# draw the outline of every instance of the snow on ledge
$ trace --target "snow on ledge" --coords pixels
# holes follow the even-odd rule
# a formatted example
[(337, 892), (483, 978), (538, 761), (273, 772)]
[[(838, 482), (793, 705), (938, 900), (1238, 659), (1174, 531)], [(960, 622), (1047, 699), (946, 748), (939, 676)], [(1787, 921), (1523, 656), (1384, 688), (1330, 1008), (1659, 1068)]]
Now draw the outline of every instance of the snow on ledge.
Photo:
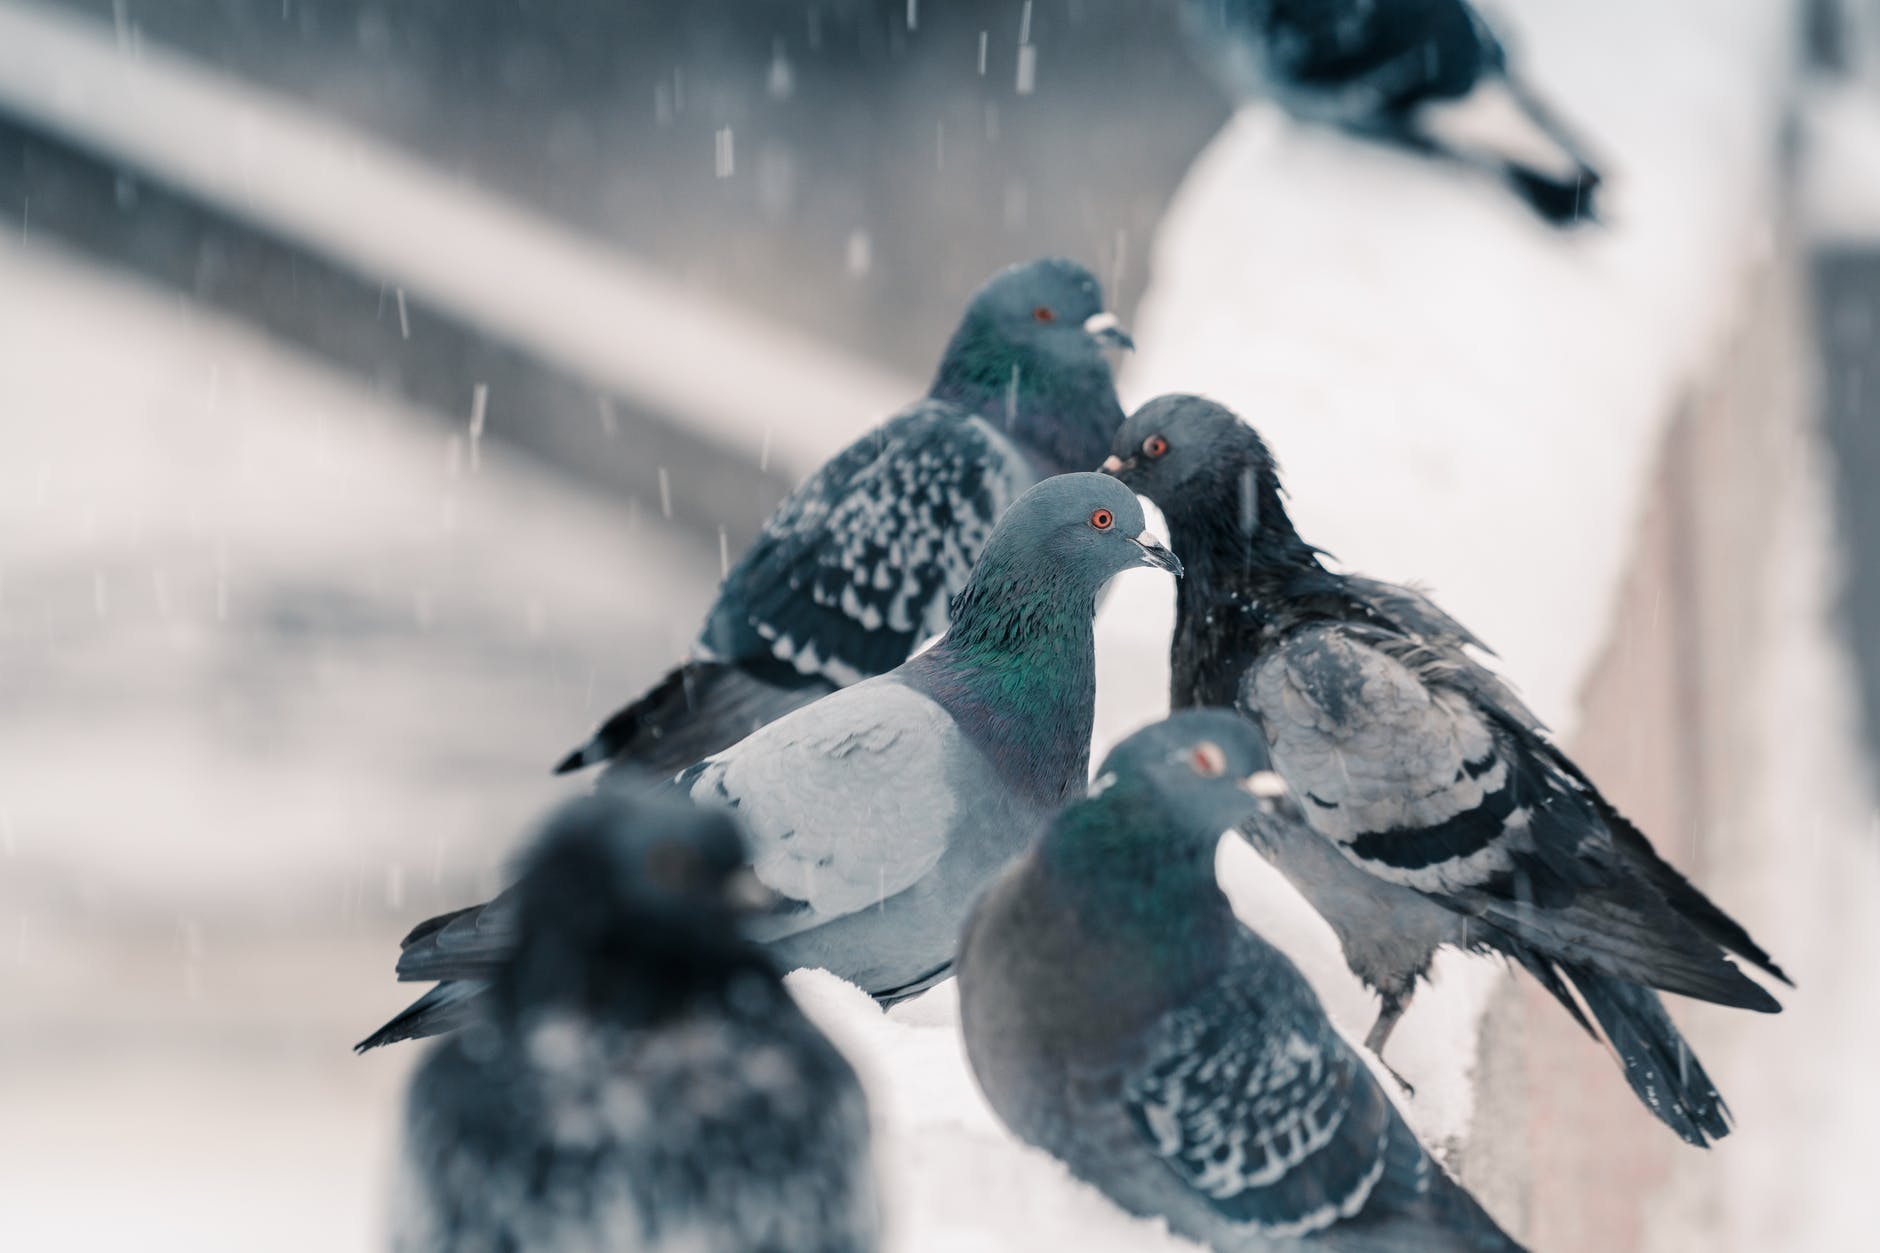
[[(1172, 390), (1207, 393), (1232, 405), (1267, 433), (1284, 467), (1301, 531), (1357, 571), (1431, 586), (1444, 604), (1494, 645), (1533, 706), (1564, 736), (1574, 729), (1578, 694), (1603, 644), (1666, 424), (1721, 351), (1767, 242), (1792, 31), (1786, 7), (1749, 0), (1587, 0), (1571, 5), (1533, 1), (1505, 7), (1530, 76), (1580, 128), (1609, 173), (1608, 227), (1555, 235), (1501, 188), (1394, 154), (1292, 127), (1256, 108), (1241, 113), (1197, 161), (1160, 231), (1149, 294), (1133, 328), (1143, 349), (1123, 381), (1132, 403)], [(1190, 1248), (1155, 1225), (1128, 1218), (997, 1129), (964, 1070), (950, 986), (885, 1015), (824, 975), (796, 975), (791, 985), (858, 1061), (876, 1101), (896, 1249)], [(1445, 959), (1392, 1044), (1392, 1060), (1419, 1089), (1409, 1113), (1429, 1142), (1445, 1151), (1466, 1139), (1473, 1111), (1470, 1070), (1481, 1011), (1501, 974), (1492, 962)], [(1099, 630), (1098, 750), (1166, 710), (1166, 651), (1173, 596), (1165, 576), (1132, 571), (1108, 599)], [(1304, 966), (1342, 1030), (1361, 1038), (1375, 1004), (1346, 972), (1328, 927), (1244, 845), (1227, 840), (1218, 867), (1239, 913)]]

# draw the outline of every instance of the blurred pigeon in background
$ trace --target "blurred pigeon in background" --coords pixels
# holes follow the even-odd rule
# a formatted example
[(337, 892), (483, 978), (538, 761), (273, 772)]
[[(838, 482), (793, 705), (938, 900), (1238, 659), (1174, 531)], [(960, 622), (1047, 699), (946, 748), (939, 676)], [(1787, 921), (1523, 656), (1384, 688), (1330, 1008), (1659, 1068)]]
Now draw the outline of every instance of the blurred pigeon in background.
[(777, 1253), (867, 1253), (877, 1247), (878, 1217), (866, 1102), (850, 1066), (800, 1012), (770, 961), (740, 934), (734, 911), (738, 883), (750, 877), (734, 819), (677, 800), (612, 789), (565, 805), (527, 857), (514, 894), (512, 944), (485, 972), (491, 984), (471, 1024), (428, 1054), (411, 1081), (401, 1185), (394, 1194), (395, 1248), (405, 1253), (475, 1250), (669, 1249), (773, 1250)]
[(1241, 823), (1293, 822), (1256, 728), (1226, 710), (1193, 710), (1138, 732), (1108, 756), (1086, 798), (1067, 807), (1029, 852), (996, 880), (972, 913), (959, 959), (960, 1012), (969, 1060), (988, 1101), (1016, 1135), (1052, 1153), (1132, 1214), (1164, 1217), (1173, 1232), (1221, 1250), (1513, 1251), (1519, 1248), (1427, 1154), (1355, 1051), (1334, 1031), (1305, 979), (1284, 956), (1238, 922), (1215, 879), (1215, 855), (1222, 833)]
[(1352, 970), (1382, 997), (1381, 1013), (1366, 1043), (1379, 1054), (1439, 946), (1499, 952), (1520, 963), (1590, 1031), (1574, 994), (1604, 1029), (1641, 1101), (1686, 1140), (1698, 1146), (1729, 1132), (1728, 1110), (1652, 988), (1734, 1007), (1774, 1013), (1778, 1002), (1725, 958), (1732, 953), (1786, 983), (1788, 979), (1748, 934), (1659, 856), (1556, 745), (1508, 687), (1466, 650), (1481, 643), (1417, 590), (1329, 572), (1292, 528), (1273, 460), (1257, 434), (1223, 406), (1189, 395), (1152, 400), (1126, 422), (1107, 468), (1160, 506), (1190, 569), (1178, 593), (1171, 694), (1173, 706), (1235, 704), (1266, 731), (1274, 763), (1310, 825), (1266, 824), (1254, 841), (1338, 932)]
[[(756, 875), (784, 901), (748, 927), (782, 966), (825, 968), (885, 1001), (914, 995), (946, 975), (971, 898), (1086, 781), (1095, 692), (1093, 615), (1096, 595), (1113, 574), (1144, 564), (1180, 573), (1179, 562), (1146, 532), (1141, 505), (1128, 489), (1105, 475), (1084, 473), (1051, 477), (1028, 491), (1002, 518), (953, 609), (953, 624), (941, 640), (890, 673), (853, 685), (782, 718), (681, 774), (677, 784), (700, 802), (736, 809), (750, 834)], [(396, 969), (401, 980), (479, 981), (485, 964), (506, 957), (514, 936), (514, 890), (491, 903), (422, 923), (407, 939)], [(360, 1050), (458, 1027), (480, 991), (475, 982), (444, 982), (359, 1046)]]
[(1026, 488), (1049, 474), (1095, 470), (1123, 418), (1104, 348), (1134, 346), (1104, 307), (1100, 285), (1087, 269), (1069, 260), (1045, 259), (1003, 270), (974, 295), (944, 354), (929, 395), (846, 448), (785, 500), (723, 582), (691, 658), (602, 725), (589, 741), (558, 764), (558, 773), (616, 759), (657, 774), (672, 773), (730, 745), (780, 715), (849, 684), (896, 667), (923, 641), (946, 629), (948, 600), (960, 590), (1000, 515)]
[(1295, 117), (1477, 168), (1506, 181), (1540, 216), (1556, 226), (1595, 219), (1594, 193), (1602, 181), (1575, 140), (1511, 68), (1502, 44), (1466, 0), (1185, 0), (1186, 26), (1205, 63), (1236, 96), (1271, 99)]

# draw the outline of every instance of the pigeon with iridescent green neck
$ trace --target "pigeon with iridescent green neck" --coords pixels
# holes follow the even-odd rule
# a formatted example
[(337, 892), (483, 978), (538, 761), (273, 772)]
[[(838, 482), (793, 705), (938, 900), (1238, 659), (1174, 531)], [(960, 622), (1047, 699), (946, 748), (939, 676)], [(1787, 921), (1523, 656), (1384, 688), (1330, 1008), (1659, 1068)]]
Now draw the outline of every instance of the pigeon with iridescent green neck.
[[(749, 925), (750, 933), (785, 967), (823, 967), (887, 1002), (917, 993), (946, 975), (973, 896), (1086, 781), (1095, 692), (1093, 615), (1098, 592), (1117, 572), (1144, 564), (1179, 574), (1179, 561), (1147, 532), (1140, 503), (1115, 479), (1088, 473), (1053, 476), (1029, 490), (1002, 518), (953, 609), (953, 624), (937, 643), (897, 668), (801, 708), (682, 773), (675, 783), (699, 803), (734, 808), (750, 837), (754, 870), (781, 902)], [(479, 992), (472, 982), (513, 942), (513, 907), (505, 897), (419, 925), (397, 963), (401, 980), (445, 981), (359, 1047), (364, 1048), (453, 1029)]]
[(1096, 470), (1122, 417), (1105, 348), (1130, 346), (1089, 270), (1068, 260), (1045, 259), (1007, 269), (975, 293), (944, 354), (928, 395), (842, 451), (779, 505), (750, 549), (727, 574), (690, 659), (609, 720), (556, 768), (564, 772), (608, 761), (659, 774), (676, 771), (735, 742), (770, 720), (855, 681), (888, 671), (946, 627), (948, 600), (959, 592), (1004, 509), (1031, 485), (1054, 473)]
[(1216, 846), (1230, 827), (1299, 821), (1254, 726), (1227, 710), (1187, 710), (1133, 735), (1109, 755), (1085, 798), (1068, 805), (1033, 846), (997, 879), (973, 909), (958, 964), (961, 1023), (969, 1061), (990, 1106), (1019, 1138), (1045, 1149), (1132, 1214), (1165, 1219), (1171, 1231), (1223, 1253), (1519, 1253), (1519, 1248), (1424, 1150), (1356, 1052), (1333, 1030), (1311, 988), (1289, 960), (1237, 920), (1215, 877)]

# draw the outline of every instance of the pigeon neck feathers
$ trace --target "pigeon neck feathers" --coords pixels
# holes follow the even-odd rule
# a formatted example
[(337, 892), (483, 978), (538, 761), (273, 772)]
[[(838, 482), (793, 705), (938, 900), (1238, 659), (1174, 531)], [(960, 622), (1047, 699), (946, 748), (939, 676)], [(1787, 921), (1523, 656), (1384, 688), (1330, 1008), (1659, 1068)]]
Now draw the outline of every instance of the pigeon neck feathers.
[(929, 393), (931, 398), (956, 404), (978, 415), (1021, 444), (1043, 475), (1094, 470), (1107, 454), (1112, 438), (1124, 419), (1108, 364), (1095, 342), (1069, 361), (1012, 341), (985, 318), (969, 313), (948, 345)]
[(989, 550), (952, 606), (952, 625), (943, 639), (904, 666), (903, 679), (945, 708), (975, 744), (981, 747), (1009, 787), (1039, 806), (1054, 809), (1086, 781), (1094, 712), (1094, 589), (1058, 566), (1009, 562)]
[(1177, 585), (1177, 619), (1175, 635), (1174, 704), (1232, 706), (1237, 700), (1237, 675), (1270, 639), (1300, 622), (1324, 615), (1327, 606), (1343, 599), (1341, 577), (1323, 568), (1319, 551), (1299, 537), (1286, 510), (1283, 492), (1272, 469), (1228, 456), (1208, 478), (1188, 484), (1172, 499), (1158, 500), (1168, 524), (1172, 548), (1182, 557), (1188, 573)]
[(1117, 988), (1133, 983), (1128, 972), (1136, 971), (1154, 1003), (1181, 999), (1186, 990), (1215, 977), (1225, 967), (1238, 923), (1216, 880), (1215, 857), (1221, 832), (1171, 830), (1168, 810), (1146, 779), (1105, 773), (1092, 787), (1099, 794), (1066, 807), (1041, 839), (1034, 855), (1036, 880), (1080, 919), (1091, 946), (1105, 953), (1105, 965), (1119, 969)]

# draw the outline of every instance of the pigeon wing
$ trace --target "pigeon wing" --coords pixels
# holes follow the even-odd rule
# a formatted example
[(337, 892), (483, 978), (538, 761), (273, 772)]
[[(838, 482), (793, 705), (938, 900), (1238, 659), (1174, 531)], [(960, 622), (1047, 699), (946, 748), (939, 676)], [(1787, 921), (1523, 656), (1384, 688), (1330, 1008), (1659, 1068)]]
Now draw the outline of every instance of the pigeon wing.
[(907, 659), (922, 640), (945, 629), (948, 600), (962, 588), (1000, 514), (1033, 478), (1016, 446), (982, 419), (946, 402), (927, 400), (917, 404), (845, 449), (785, 500), (726, 579), (700, 639), (700, 653), (719, 660), (740, 661), (768, 657), (841, 686), (888, 671)]
[(1433, 601), (1421, 588), (1354, 576), (1341, 579), (1344, 588), (1372, 614), (1390, 624), (1403, 636), (1417, 640), (1450, 670), (1450, 682), (1468, 691), (1479, 703), (1497, 708), (1536, 733), (1545, 732), (1545, 725), (1523, 704), (1508, 682), (1470, 655), (1469, 649), (1493, 657), (1494, 651)]
[(939, 705), (888, 676), (847, 687), (756, 732), (738, 745), (687, 770), (678, 781), (699, 802), (736, 808), (748, 832), (754, 869), (764, 884), (787, 899), (785, 906), (753, 929), (758, 938), (773, 941), (877, 904), (912, 887), (933, 869), (946, 849), (959, 793), (952, 775), (964, 749), (962, 733)]
[(511, 891), (506, 891), (486, 903), (458, 910), (418, 924), (402, 942), (396, 970), (399, 981), (438, 981), (462, 979), (487, 979), (493, 975), (513, 950), (517, 939), (517, 911)]
[(1308, 628), (1293, 635), (1246, 676), (1242, 702), (1268, 733), (1276, 768), (1294, 792), (1309, 825), (1362, 869), (1382, 880), (1414, 889), (1459, 913), (1482, 920), (1505, 937), (1550, 959), (1584, 964), (1610, 975), (1721, 1003), (1762, 1009), (1774, 1005), (1661, 897), (1621, 856), (1591, 786), (1515, 714), (1479, 700), (1482, 688), (1443, 651), (1387, 632), (1346, 625)]
[[(1123, 1088), (1130, 1120), (1163, 1164), (1225, 1220), (1277, 1238), (1316, 1232), (1361, 1210), (1383, 1176), (1395, 1115), (1386, 1097), (1348, 1045), (1333, 1032), (1298, 973), (1268, 950), (1237, 966), (1156, 1025)], [(1265, 946), (1243, 934), (1243, 944)]]

